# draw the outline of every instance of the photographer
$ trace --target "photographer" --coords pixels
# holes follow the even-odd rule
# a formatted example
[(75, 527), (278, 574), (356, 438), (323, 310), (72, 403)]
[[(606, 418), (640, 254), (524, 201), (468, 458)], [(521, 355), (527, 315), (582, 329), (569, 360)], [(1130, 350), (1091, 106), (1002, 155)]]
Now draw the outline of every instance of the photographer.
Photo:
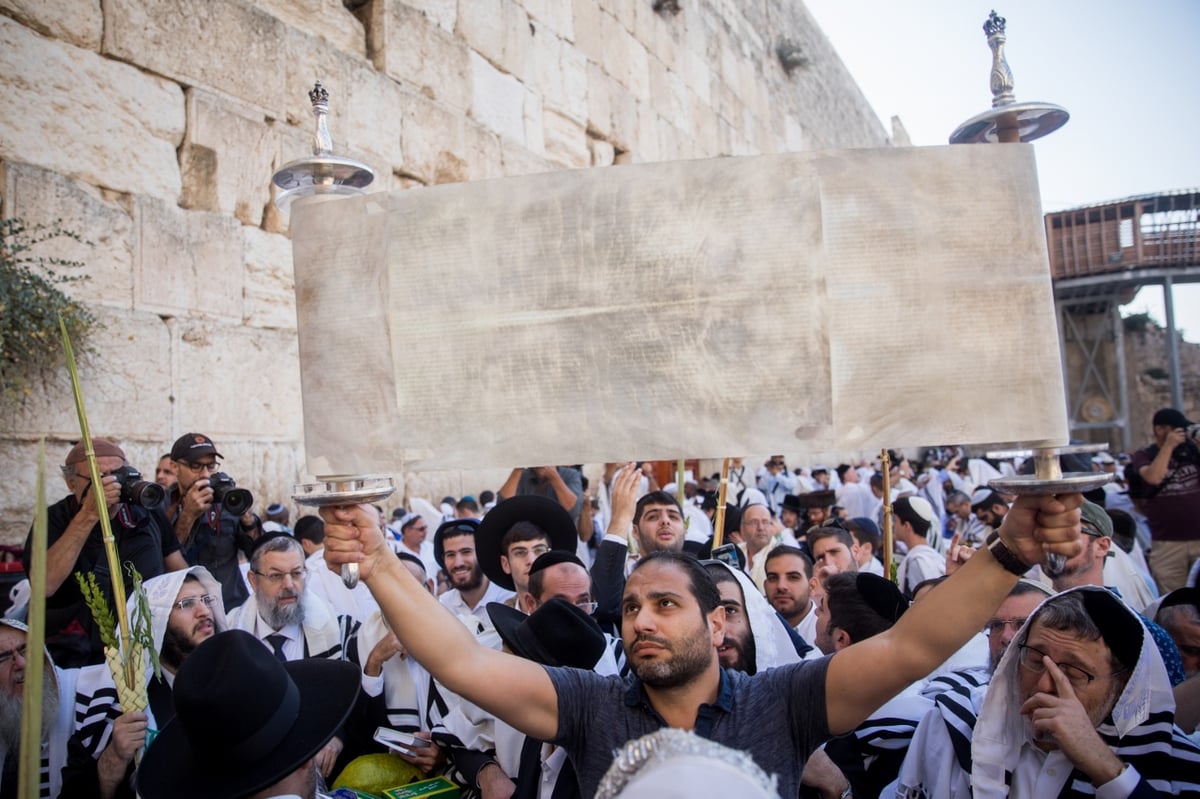
[[(80, 442), (71, 449), (60, 470), (71, 495), (49, 506), (46, 575), (46, 644), (59, 667), (70, 668), (104, 662), (102, 643), (75, 575), (93, 573), (112, 608), (112, 585), (99, 516), (94, 496), (84, 444)], [(124, 450), (109, 440), (94, 437), (92, 444), (104, 488), (106, 503), (119, 562), (132, 563), (144, 580), (187, 566), (161, 508), (161, 486), (142, 480), (141, 474), (127, 465)], [(23, 567), (30, 572), (31, 537), (26, 541)], [(133, 589), (129, 573), (122, 575), (127, 594)]]
[(248, 556), (255, 541), (261, 533), (261, 521), (251, 510), (254, 501), (249, 491), (237, 488), (233, 480), (221, 471), (218, 459), (222, 457), (209, 437), (202, 434), (188, 433), (176, 440), (171, 450), (171, 458), (176, 467), (177, 487), (172, 493), (169, 513), (177, 539), (188, 564), (205, 566), (221, 584), (225, 609), (231, 610), (245, 602), (249, 594), (239, 567), (239, 553)]
[(1152, 544), (1149, 561), (1151, 570), (1161, 593), (1165, 594), (1184, 585), (1190, 566), (1200, 555), (1200, 528), (1196, 525), (1200, 516), (1200, 449), (1197, 445), (1197, 426), (1176, 409), (1164, 408), (1155, 413), (1152, 422), (1155, 443), (1135, 453), (1126, 471), (1130, 486), (1130, 494), (1147, 518), (1151, 530)]

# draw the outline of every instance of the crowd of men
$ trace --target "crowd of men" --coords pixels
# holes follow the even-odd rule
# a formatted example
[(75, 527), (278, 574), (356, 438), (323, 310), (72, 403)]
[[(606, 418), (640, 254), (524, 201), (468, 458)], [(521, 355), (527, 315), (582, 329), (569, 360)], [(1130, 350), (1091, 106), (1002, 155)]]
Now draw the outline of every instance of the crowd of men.
[[(665, 727), (680, 728), (745, 754), (772, 779), (776, 796), (888, 797), (1200, 795), (1200, 749), (1193, 738), (1200, 699), (1200, 453), (1194, 425), (1179, 411), (1165, 408), (1153, 418), (1154, 443), (1128, 456), (1100, 454), (1079, 467), (1113, 474), (1111, 482), (1086, 497), (1007, 497), (989, 489), (988, 479), (1022, 468), (934, 448), (918, 463), (895, 457), (886, 509), (878, 462), (790, 470), (782, 456), (769, 457), (756, 472), (735, 458), (719, 510), (720, 481), (707, 476), (659, 487), (648, 464), (608, 464), (595, 487), (570, 465), (515, 469), (497, 492), (399, 508), (341, 507), (292, 520), (284, 505), (270, 504), (261, 519), (224, 471), (217, 445), (203, 433), (180, 436), (156, 467), (161, 497), (134, 473), (118, 443), (92, 440), (119, 559), (135, 566), (145, 591), (158, 670), (147, 665), (148, 708), (123, 708), (78, 577), (91, 574), (111, 602), (111, 583), (84, 444), (71, 448), (61, 469), (70, 494), (50, 507), (41, 778), (44, 796), (312, 796), (357, 755), (385, 750), (372, 733), (385, 726), (414, 736), (395, 753), (422, 775), (447, 775), (470, 797), (603, 796), (614, 750)], [(23, 623), (0, 620), (0, 798), (15, 793), (26, 649)], [(342, 564), (358, 563), (362, 580), (351, 589), (339, 577)], [(123, 573), (131, 617), (138, 606), (132, 573)], [(1066, 557), (1062, 570), (1043, 569), (1048, 552)], [(884, 558), (884, 521), (890, 521), (895, 550)]]

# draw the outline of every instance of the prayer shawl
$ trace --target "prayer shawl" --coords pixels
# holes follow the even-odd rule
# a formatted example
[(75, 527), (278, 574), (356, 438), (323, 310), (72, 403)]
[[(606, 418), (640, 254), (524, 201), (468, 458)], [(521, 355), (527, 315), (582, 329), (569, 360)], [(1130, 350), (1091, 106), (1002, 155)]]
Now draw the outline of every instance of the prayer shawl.
[(914, 683), (882, 706), (850, 734), (832, 739), (825, 744), (825, 752), (843, 772), (850, 782), (856, 796), (878, 796), (885, 785), (894, 780), (911, 745), (918, 724), (934, 705), (933, 700), (921, 694), (919, 683)]
[[(976, 689), (968, 696), (954, 689), (938, 695), (936, 708), (922, 721), (897, 783), (896, 797), (971, 797), (985, 799), (1010, 796), (1010, 786), (1018, 783), (1013, 774), (1024, 744), (1031, 736), (1028, 719), (1020, 714), (1019, 647), (1012, 645), (1005, 652), (988, 689)], [(1172, 796), (1200, 796), (1200, 752), (1174, 724), (1174, 699), (1161, 655), (1139, 617), (1110, 592), (1094, 587), (1081, 587), (1071, 591), (1091, 591), (1105, 604), (1105, 615), (1124, 614), (1135, 621), (1141, 636), (1138, 661), (1109, 717), (1096, 730), (1120, 760), (1134, 769), (1150, 789)], [(1088, 778), (1077, 770), (1069, 775), (1058, 797), (1078, 797), (1096, 795)], [(1015, 641), (1024, 641), (1040, 607), (1019, 632)]]
[[(356, 635), (360, 625), (349, 615), (336, 615), (323, 599), (306, 590), (301, 593), (300, 601), (304, 609), (304, 620), (302, 625), (307, 657), (338, 660), (348, 660), (358, 665), (360, 662)], [(229, 625), (231, 629), (240, 629), (254, 635), (258, 613), (256, 595), (251, 595), (245, 602), (229, 614)], [(269, 644), (264, 640), (263, 645), (269, 648)]]
[[(80, 670), (75, 690), (76, 734), (79, 741), (93, 757), (98, 758), (108, 744), (113, 722), (124, 712), (119, 703), (110, 670), (106, 664), (97, 664)], [(200, 580), (204, 593), (216, 598), (211, 608), (217, 632), (230, 628), (223, 604), (221, 585), (204, 566), (193, 566), (147, 579), (143, 584), (150, 609), (152, 634), (155, 649), (161, 654), (170, 614), (187, 576), (191, 575)], [(155, 677), (152, 665), (147, 657), (145, 670), (151, 706), (146, 709), (149, 730), (156, 730), (160, 728), (155, 716), (155, 704), (162, 712), (165, 702), (169, 703), (170, 688), (174, 676), (164, 669), (162, 681)], [(127, 612), (132, 624), (137, 610), (137, 597), (131, 595), (127, 601)]]
[[(744, 572), (721, 561), (721, 567), (728, 569), (738, 582), (744, 596), (743, 603), (755, 645), (756, 672), (801, 661), (785, 624), (770, 605), (749, 576)], [(765, 564), (766, 550), (759, 553), (759, 557)]]

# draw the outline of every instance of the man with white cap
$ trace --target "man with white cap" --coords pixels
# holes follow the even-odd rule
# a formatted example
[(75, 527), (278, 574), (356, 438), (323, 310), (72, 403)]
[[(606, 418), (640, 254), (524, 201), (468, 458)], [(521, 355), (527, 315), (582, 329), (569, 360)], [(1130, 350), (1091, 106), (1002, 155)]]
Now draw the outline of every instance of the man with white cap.
[(894, 532), (896, 540), (905, 544), (907, 553), (897, 569), (897, 582), (904, 594), (911, 597), (916, 586), (925, 581), (946, 574), (945, 559), (929, 543), (929, 534), (940, 535), (932, 507), (925, 498), (914, 496), (900, 498), (893, 504)]
[[(122, 708), (107, 663), (81, 669), (75, 693), (76, 731), (70, 742), (69, 760), (63, 772), (64, 795), (109, 797), (134, 795), (130, 783), (135, 753), (144, 747), (149, 732), (160, 728), (176, 714), (172, 691), (175, 675), (200, 643), (228, 628), (219, 584), (204, 566), (194, 566), (149, 579), (143, 585), (148, 602), (153, 643), (162, 667), (159, 675), (148, 662), (145, 672), (149, 708), (145, 711), (126, 711)], [(139, 612), (137, 595), (128, 597), (128, 615), (132, 623)]]
[(970, 500), (972, 512), (979, 521), (993, 529), (998, 529), (1009, 509), (1008, 505), (1000, 495), (989, 488), (977, 488), (971, 496)]
[[(26, 643), (28, 628), (23, 622), (0, 617), (0, 797), (17, 796), (22, 725), (24, 713), (23, 695), (28, 664)], [(44, 651), (44, 677), (42, 698), (42, 726), (40, 752), (39, 796), (55, 799), (61, 790), (61, 770), (66, 761), (67, 744), (74, 727), (74, 715), (71, 700), (78, 670), (63, 670), (55, 667), (48, 651)], [(66, 695), (67, 701), (60, 701)]]

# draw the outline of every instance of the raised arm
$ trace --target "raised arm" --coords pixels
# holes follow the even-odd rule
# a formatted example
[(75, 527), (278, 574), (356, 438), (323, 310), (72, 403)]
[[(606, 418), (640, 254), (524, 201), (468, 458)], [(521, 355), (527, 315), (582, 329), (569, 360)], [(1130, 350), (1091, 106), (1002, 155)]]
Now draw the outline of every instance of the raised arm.
[(452, 619), (444, 607), (415, 579), (385, 544), (374, 508), (364, 505), (355, 507), (323, 508), (320, 513), (325, 522), (325, 560), (329, 567), (339, 573), (343, 563), (359, 563), (360, 575), (379, 605), (392, 630), (404, 648), (442, 684), (526, 734), (542, 740), (554, 738), (558, 730), (557, 696), (547, 672), (536, 663), (481, 646), (465, 626)]
[[(1003, 567), (984, 547), (922, 601), (912, 606), (890, 630), (844, 649), (832, 657), (827, 672), (826, 697), (829, 728), (835, 736), (851, 731), (877, 709), (910, 684), (926, 676), (980, 631), (1008, 594), (1019, 577)], [(1040, 562), (1045, 552), (1056, 552), (1070, 557), (1081, 551), (1079, 512), (1083, 496), (1074, 494), (1057, 497), (1019, 497), (1004, 519), (998, 535), (1007, 547), (1026, 565)], [(867, 682), (860, 678), (866, 672), (875, 676)]]

